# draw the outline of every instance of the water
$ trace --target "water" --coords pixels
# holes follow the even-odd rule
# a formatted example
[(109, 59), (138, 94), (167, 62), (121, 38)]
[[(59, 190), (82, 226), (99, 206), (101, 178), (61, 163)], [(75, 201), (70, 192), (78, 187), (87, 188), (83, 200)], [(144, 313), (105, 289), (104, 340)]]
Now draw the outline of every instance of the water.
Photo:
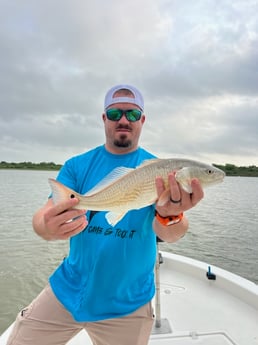
[[(6, 170), (0, 170), (1, 209), (0, 214), (0, 335), (12, 321), (13, 322), (19, 310), (33, 299), (45, 285), (48, 277), (67, 253), (68, 245), (66, 241), (47, 242), (38, 237), (32, 230), (31, 221), (33, 213), (44, 203), (50, 190), (46, 178), (56, 176), (56, 172), (42, 171)], [(198, 259), (223, 268), (258, 283), (258, 252), (256, 248), (258, 241), (258, 178), (227, 177), (222, 184), (206, 189), (205, 198), (197, 207), (187, 212), (190, 223), (190, 228), (186, 236), (175, 244), (162, 243), (160, 247), (164, 250)]]

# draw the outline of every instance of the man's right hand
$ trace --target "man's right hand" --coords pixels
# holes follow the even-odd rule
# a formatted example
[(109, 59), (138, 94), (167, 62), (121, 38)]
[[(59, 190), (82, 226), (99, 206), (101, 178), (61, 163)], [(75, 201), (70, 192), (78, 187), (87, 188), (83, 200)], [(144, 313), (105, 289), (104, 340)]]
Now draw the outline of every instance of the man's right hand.
[(46, 240), (65, 240), (71, 237), (76, 235), (85, 229), (88, 223), (86, 216), (86, 211), (72, 208), (79, 203), (79, 199), (73, 198), (55, 205), (53, 203), (52, 199), (49, 199), (47, 203), (43, 207), (37, 211), (33, 217), (33, 227), (36, 233), (40, 236)]

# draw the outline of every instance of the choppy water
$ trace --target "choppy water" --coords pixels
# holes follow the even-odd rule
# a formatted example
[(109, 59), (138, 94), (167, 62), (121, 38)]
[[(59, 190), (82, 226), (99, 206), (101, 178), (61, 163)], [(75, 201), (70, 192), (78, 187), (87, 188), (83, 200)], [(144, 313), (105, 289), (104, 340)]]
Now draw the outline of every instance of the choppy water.
[[(44, 203), (50, 190), (46, 178), (56, 176), (56, 172), (13, 170), (0, 170), (1, 207), (0, 212), (0, 335), (14, 319), (18, 311), (35, 297), (45, 285), (48, 277), (67, 253), (68, 249), (67, 242), (60, 241), (52, 242), (47, 242), (36, 236), (32, 230), (31, 221), (33, 213)], [(161, 249), (198, 259), (223, 268), (258, 283), (258, 178), (226, 177), (225, 181), (221, 184), (210, 188), (205, 191), (205, 199), (194, 209), (187, 212), (190, 223), (190, 228), (188, 234), (176, 244), (161, 244)]]

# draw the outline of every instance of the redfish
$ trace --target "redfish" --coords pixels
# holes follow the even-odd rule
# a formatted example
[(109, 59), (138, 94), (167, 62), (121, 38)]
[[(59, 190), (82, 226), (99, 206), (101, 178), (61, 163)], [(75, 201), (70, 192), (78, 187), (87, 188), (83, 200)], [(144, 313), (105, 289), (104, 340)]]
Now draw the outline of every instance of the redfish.
[(158, 204), (161, 205), (167, 201), (168, 195), (168, 174), (173, 171), (176, 171), (175, 176), (177, 181), (188, 194), (192, 192), (190, 183), (193, 178), (197, 178), (200, 182), (203, 188), (223, 181), (225, 174), (223, 171), (211, 165), (192, 160), (172, 158), (173, 159), (154, 159), (148, 160), (136, 168), (117, 167), (92, 189), (83, 195), (79, 194), (53, 179), (48, 179), (52, 190), (52, 196), (54, 204), (75, 197), (79, 199), (79, 203), (74, 208), (98, 211), (107, 211), (106, 216), (107, 222), (113, 226), (123, 218), (128, 211), (142, 208), (154, 204), (157, 200), (157, 194), (155, 182), (155, 178), (159, 176), (164, 179), (166, 190), (159, 199)]

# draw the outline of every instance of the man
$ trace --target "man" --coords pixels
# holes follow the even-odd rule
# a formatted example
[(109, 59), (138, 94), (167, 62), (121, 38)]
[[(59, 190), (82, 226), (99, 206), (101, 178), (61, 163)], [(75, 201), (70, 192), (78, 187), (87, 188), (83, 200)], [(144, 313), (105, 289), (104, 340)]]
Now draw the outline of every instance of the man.
[[(165, 241), (175, 242), (187, 232), (188, 222), (183, 212), (196, 205), (203, 198), (203, 191), (197, 179), (191, 181), (193, 193), (188, 195), (177, 183), (173, 171), (168, 175), (170, 198), (163, 207), (154, 205), (128, 212), (123, 219), (113, 227), (105, 220), (105, 212), (78, 210), (73, 208), (78, 202), (76, 198), (54, 205), (51, 198), (33, 217), (33, 226), (37, 234), (46, 240), (70, 239), (70, 252), (50, 278), (47, 286), (35, 300), (18, 315), (14, 329), (8, 341), (8, 345), (63, 345), (83, 328), (87, 331), (94, 345), (144, 345), (148, 343), (153, 321), (151, 302), (155, 292), (153, 274), (156, 255), (156, 236)], [(82, 194), (86, 193), (113, 170), (117, 167), (122, 166), (134, 168), (154, 156), (137, 145), (145, 121), (143, 96), (135, 87), (128, 85), (118, 85), (108, 91), (105, 98), (104, 111), (102, 117), (105, 129), (106, 141), (104, 145), (68, 160), (60, 171), (57, 179), (65, 185)], [(163, 179), (157, 176), (156, 181), (158, 198), (165, 189)]]

